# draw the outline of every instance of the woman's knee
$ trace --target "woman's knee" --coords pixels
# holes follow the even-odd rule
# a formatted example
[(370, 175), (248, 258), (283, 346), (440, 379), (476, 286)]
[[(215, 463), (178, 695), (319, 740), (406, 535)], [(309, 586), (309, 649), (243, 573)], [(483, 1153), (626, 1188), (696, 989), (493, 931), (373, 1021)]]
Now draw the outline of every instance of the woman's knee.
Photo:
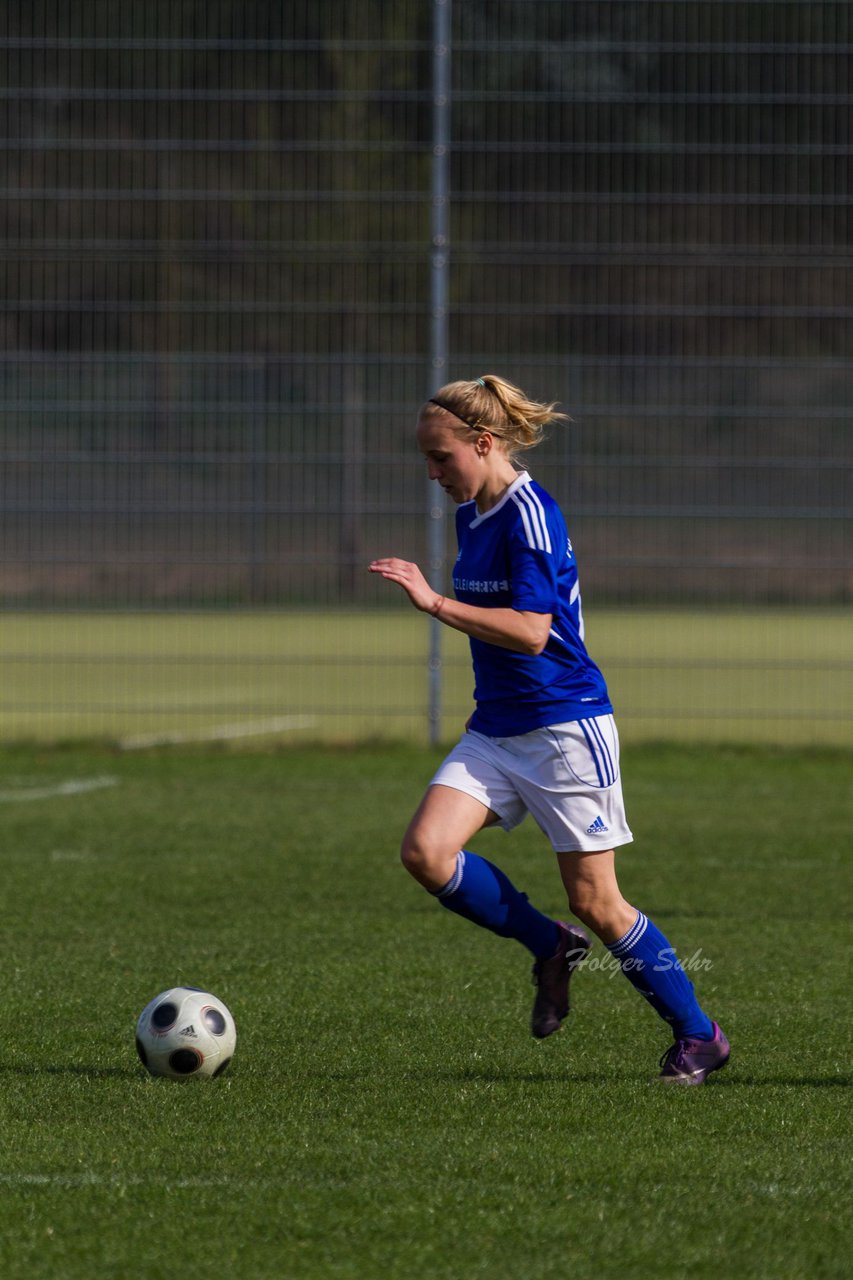
[(415, 833), (407, 831), (400, 846), (400, 859), (405, 869), (412, 874), (428, 865), (429, 855), (424, 843), (419, 839)]
[(401, 845), (401, 859), (404, 866), (415, 879), (432, 891), (442, 889), (454, 875), (457, 855), (473, 834), (487, 824), (492, 814), (477, 799), (455, 789), (437, 784), (429, 787), (409, 825)]
[(629, 928), (636, 914), (621, 894), (615, 872), (615, 856), (613, 850), (600, 853), (559, 854), (561, 872), (571, 911), (580, 921), (606, 942), (621, 936)]
[(613, 894), (599, 894), (590, 886), (580, 886), (569, 894), (569, 906), (572, 913), (588, 928), (606, 943), (614, 941), (623, 936), (632, 925), (636, 917), (636, 910), (622, 896), (618, 891)]
[(450, 849), (445, 841), (432, 835), (429, 830), (414, 825), (406, 833), (401, 844), (400, 857), (403, 866), (416, 880), (430, 888), (442, 888), (452, 876), (458, 849)]
[(597, 933), (601, 927), (607, 920), (609, 913), (606, 905), (600, 901), (581, 895), (573, 895), (569, 900), (569, 908), (572, 914), (583, 924)]

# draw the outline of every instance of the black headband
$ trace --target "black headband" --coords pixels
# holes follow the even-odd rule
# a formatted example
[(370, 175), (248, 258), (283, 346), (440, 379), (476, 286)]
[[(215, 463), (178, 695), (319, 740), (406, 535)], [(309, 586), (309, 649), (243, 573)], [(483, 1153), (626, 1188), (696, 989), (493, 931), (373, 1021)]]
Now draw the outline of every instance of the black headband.
[(447, 404), (435, 397), (431, 397), (429, 402), (441, 408), (445, 411), (456, 417), (471, 429), (478, 431), (488, 429), (478, 421), (472, 421)]

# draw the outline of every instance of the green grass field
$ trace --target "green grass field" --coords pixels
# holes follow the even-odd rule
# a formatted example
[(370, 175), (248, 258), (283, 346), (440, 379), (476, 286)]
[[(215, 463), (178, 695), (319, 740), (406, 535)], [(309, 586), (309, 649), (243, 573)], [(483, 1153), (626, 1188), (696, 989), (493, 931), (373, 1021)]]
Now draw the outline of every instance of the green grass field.
[[(278, 612), (6, 614), (0, 634), (0, 660), (7, 676), (0, 694), (0, 742), (96, 739), (137, 743), (168, 738), (345, 742), (373, 739), (428, 741), (428, 623), (408, 608), (391, 612), (282, 611)], [(628, 608), (588, 610), (588, 646), (606, 674), (624, 742), (661, 740), (853, 745), (853, 613), (849, 610), (648, 610)], [(444, 658), (441, 739), (454, 739), (471, 710), (472, 682), (466, 638), (443, 627)]]
[[(449, 915), (408, 879), (397, 864), (398, 837), (438, 757), (417, 747), (251, 751), (175, 748), (128, 753), (99, 748), (10, 747), (0, 751), (4, 976), (0, 1036), (3, 1136), (0, 1158), (0, 1274), (7, 1280), (244, 1276), (252, 1280), (642, 1280), (651, 1275), (817, 1280), (849, 1274), (849, 1074), (843, 856), (853, 821), (850, 753), (700, 746), (631, 746), (624, 753), (625, 790), (636, 844), (621, 857), (623, 890), (659, 921), (691, 968), (701, 997), (733, 1041), (732, 1063), (701, 1089), (672, 1090), (650, 1083), (669, 1036), (625, 979), (600, 963), (575, 976), (572, 1018), (561, 1033), (541, 1045), (529, 1038), (529, 965), (526, 953)], [(232, 1070), (217, 1082), (152, 1081), (136, 1061), (132, 1039), (137, 1013), (155, 992), (182, 982), (210, 987), (232, 1007), (240, 1032)], [(558, 914), (563, 906), (552, 856), (530, 822), (510, 837), (488, 832), (474, 846), (496, 857), (542, 908)]]

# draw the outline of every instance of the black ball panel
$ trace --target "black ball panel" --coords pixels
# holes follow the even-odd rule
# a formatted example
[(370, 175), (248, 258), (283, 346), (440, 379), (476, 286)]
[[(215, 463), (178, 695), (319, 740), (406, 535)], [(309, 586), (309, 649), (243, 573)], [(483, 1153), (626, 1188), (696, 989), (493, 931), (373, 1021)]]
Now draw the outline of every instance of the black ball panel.
[(230, 1064), (232, 1058), (226, 1058), (217, 1068), (214, 1072), (211, 1078), (215, 1079), (223, 1074)]
[(139, 1037), (137, 1037), (135, 1042), (138, 1055), (143, 1065), (147, 1068), (148, 1064), (147, 1054), (144, 1046)]
[(178, 1009), (176, 1004), (170, 1001), (166, 1001), (155, 1009), (151, 1016), (150, 1022), (152, 1027), (159, 1031), (164, 1031), (173, 1025), (177, 1019), (178, 1013)]
[(180, 1048), (169, 1055), (169, 1066), (176, 1073), (182, 1075), (189, 1075), (195, 1072), (202, 1064), (203, 1058), (196, 1050), (187, 1048)]

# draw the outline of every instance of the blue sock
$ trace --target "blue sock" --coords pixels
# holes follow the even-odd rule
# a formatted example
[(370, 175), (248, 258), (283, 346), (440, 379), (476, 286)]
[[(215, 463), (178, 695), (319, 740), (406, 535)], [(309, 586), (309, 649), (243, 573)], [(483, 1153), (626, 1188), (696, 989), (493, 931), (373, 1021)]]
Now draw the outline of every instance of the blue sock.
[(664, 1020), (671, 1024), (677, 1038), (712, 1039), (714, 1034), (712, 1023), (699, 1005), (691, 982), (684, 971), (667, 939), (643, 913), (639, 911), (634, 925), (621, 939), (607, 945), (609, 951), (619, 960), (624, 974)]
[(434, 894), (444, 907), (503, 937), (514, 938), (528, 948), (535, 957), (550, 955), (556, 950), (560, 937), (557, 923), (530, 905), (526, 895), (517, 890), (503, 872), (485, 859), (468, 851), (460, 851), (457, 856), (456, 869), (449, 882)]

